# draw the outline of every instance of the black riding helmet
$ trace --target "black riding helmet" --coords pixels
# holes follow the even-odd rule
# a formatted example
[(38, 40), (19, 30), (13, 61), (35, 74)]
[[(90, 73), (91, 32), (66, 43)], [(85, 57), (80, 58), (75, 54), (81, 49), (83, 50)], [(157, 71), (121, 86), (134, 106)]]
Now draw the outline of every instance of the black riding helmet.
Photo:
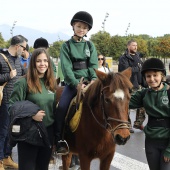
[(163, 63), (160, 59), (156, 58), (152, 58), (148, 59), (144, 62), (142, 68), (141, 73), (144, 77), (145, 72), (149, 70), (162, 71), (165, 76), (166, 76), (166, 71), (165, 67)]
[(49, 44), (47, 40), (41, 37), (41, 38), (36, 39), (33, 46), (34, 49), (41, 48), (49, 48)]
[(82, 22), (88, 24), (89, 28), (89, 30), (92, 28), (93, 24), (93, 19), (91, 15), (87, 12), (83, 11), (80, 11), (76, 13), (73, 17), (70, 24), (73, 26), (73, 23), (76, 22)]

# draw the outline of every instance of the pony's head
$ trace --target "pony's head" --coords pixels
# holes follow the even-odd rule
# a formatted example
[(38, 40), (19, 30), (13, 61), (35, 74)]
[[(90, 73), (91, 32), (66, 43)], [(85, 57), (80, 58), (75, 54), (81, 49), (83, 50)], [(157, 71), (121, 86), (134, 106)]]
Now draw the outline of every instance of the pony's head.
[(125, 144), (130, 137), (130, 135), (128, 123), (128, 109), (130, 98), (130, 90), (133, 86), (130, 81), (131, 73), (131, 68), (129, 68), (125, 70), (125, 71), (117, 73), (110, 72), (109, 74), (106, 74), (100, 71), (96, 70), (95, 70), (98, 78), (89, 88), (87, 92), (86, 98), (85, 101), (89, 102), (89, 107), (91, 107), (91, 111), (93, 115), (95, 117), (98, 124), (107, 130), (111, 133), (114, 139), (115, 143), (121, 145)]

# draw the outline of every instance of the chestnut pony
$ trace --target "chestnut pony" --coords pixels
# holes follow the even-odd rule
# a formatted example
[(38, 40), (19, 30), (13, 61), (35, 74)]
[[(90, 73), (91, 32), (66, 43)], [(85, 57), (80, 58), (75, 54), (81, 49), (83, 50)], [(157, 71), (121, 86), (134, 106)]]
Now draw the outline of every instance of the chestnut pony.
[[(82, 113), (79, 125), (76, 131), (70, 135), (66, 131), (65, 139), (68, 143), (70, 149), (70, 153), (68, 155), (62, 156), (63, 170), (68, 170), (71, 160), (72, 153), (78, 154), (80, 160), (80, 164), (81, 170), (90, 170), (90, 164), (93, 159), (99, 158), (100, 162), (100, 170), (109, 170), (111, 162), (113, 158), (115, 152), (115, 148), (116, 144), (120, 145), (124, 145), (130, 137), (128, 125), (128, 106), (130, 98), (129, 90), (133, 87), (130, 81), (131, 69), (129, 68), (124, 71), (120, 73), (115, 73), (111, 72), (108, 74), (95, 70), (98, 78), (87, 90), (83, 99)], [(61, 93), (58, 87), (57, 94)]]

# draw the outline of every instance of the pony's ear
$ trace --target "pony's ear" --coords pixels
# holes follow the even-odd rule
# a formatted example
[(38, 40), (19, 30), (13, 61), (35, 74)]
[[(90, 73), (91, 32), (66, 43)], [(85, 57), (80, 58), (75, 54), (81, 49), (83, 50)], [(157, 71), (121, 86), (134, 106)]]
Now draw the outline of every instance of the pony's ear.
[(102, 81), (106, 79), (107, 75), (107, 74), (101, 71), (94, 69), (98, 78)]
[(132, 75), (132, 71), (131, 67), (128, 67), (127, 69), (121, 72), (122, 74), (126, 76), (130, 79), (131, 75)]

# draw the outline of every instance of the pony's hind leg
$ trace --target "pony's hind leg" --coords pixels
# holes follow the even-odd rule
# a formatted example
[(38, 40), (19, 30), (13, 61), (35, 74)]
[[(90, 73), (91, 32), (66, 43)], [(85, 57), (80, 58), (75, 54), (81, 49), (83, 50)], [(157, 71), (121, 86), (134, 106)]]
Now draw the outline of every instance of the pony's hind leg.
[(114, 153), (110, 153), (109, 156), (108, 154), (106, 158), (105, 156), (105, 158), (100, 160), (100, 170), (109, 170), (110, 168), (111, 162), (113, 158)]
[(64, 155), (62, 157), (62, 162), (63, 170), (69, 170), (70, 162), (71, 164), (72, 153), (68, 153), (70, 154)]

